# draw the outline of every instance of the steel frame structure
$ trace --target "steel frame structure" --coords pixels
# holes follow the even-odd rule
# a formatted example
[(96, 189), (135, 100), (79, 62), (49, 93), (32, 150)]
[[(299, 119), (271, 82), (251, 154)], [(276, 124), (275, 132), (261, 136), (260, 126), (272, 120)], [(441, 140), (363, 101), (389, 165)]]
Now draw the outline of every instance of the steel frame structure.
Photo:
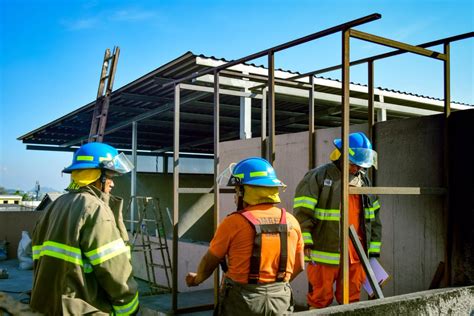
[[(220, 193), (234, 192), (225, 188), (220, 188), (217, 180), (220, 164), (220, 152), (219, 148), (220, 136), (219, 128), (220, 94), (225, 94), (262, 99), (262, 108), (261, 141), (262, 155), (273, 164), (275, 157), (275, 82), (282, 79), (275, 79), (274, 57), (277, 52), (336, 33), (341, 32), (341, 64), (285, 79), (294, 82), (298, 79), (308, 77), (309, 84), (305, 85), (309, 91), (309, 140), (309, 168), (315, 167), (315, 147), (314, 75), (329, 71), (342, 69), (342, 123), (341, 130), (343, 146), (342, 153), (348, 152), (348, 143), (350, 111), (349, 107), (350, 87), (350, 66), (367, 62), (368, 82), (368, 115), (369, 137), (373, 140), (374, 112), (374, 61), (409, 52), (442, 61), (444, 65), (444, 146), (445, 188), (389, 187), (349, 188), (349, 161), (347, 155), (342, 154), (342, 162), (341, 227), (342, 231), (341, 256), (343, 275), (343, 303), (348, 304), (348, 245), (349, 235), (348, 212), (348, 194), (440, 194), (445, 195), (445, 213), (448, 221), (446, 253), (446, 279), (449, 285), (451, 242), (452, 230), (448, 210), (449, 203), (448, 176), (449, 172), (446, 151), (448, 143), (447, 134), (448, 120), (450, 113), (450, 42), (473, 37), (473, 32), (434, 41), (415, 46), (355, 30), (351, 28), (382, 18), (376, 13), (326, 29), (250, 55), (164, 84), (162, 89), (174, 89), (174, 103), (167, 103), (167, 108), (174, 108), (174, 124), (173, 147), (159, 150), (161, 152), (173, 149), (173, 210), (172, 301), (172, 312), (177, 313), (205, 309), (211, 306), (197, 306), (178, 310), (177, 290), (179, 203), (179, 194), (196, 193), (214, 193), (214, 231), (217, 227), (220, 213), (219, 204)], [(179, 188), (180, 140), (180, 106), (189, 100), (181, 100), (181, 90), (192, 90), (197, 92), (214, 94), (214, 188)], [(220, 73), (225, 74), (227, 68), (265, 56), (268, 60), (268, 73), (266, 85), (261, 87), (261, 93), (240, 92), (220, 88)], [(354, 38), (397, 49), (394, 51), (350, 62), (350, 38)], [(205, 75), (213, 75), (213, 88), (186, 83)], [(215, 305), (218, 301), (219, 268), (214, 274)], [(442, 44), (444, 49), (443, 54), (426, 48)], [(151, 113), (147, 113), (144, 117), (148, 117)]]

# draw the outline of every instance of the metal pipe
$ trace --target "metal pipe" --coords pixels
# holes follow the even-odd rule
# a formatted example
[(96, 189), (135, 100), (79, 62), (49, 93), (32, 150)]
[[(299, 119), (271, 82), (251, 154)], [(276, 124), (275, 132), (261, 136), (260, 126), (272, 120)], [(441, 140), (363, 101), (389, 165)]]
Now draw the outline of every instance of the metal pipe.
[[(368, 124), (368, 137), (372, 144), (373, 148), (375, 148), (374, 137), (374, 61), (369, 61), (367, 65), (368, 67)], [(371, 181), (374, 186), (374, 172), (373, 168), (369, 168), (368, 172), (368, 176)]]
[(311, 86), (309, 90), (309, 113), (308, 118), (309, 120), (308, 127), (309, 155), (309, 169), (315, 168), (316, 161), (315, 152), (315, 125), (314, 127), (315, 112), (314, 105), (315, 107), (314, 98), (314, 76), (309, 76), (309, 82)]
[(172, 276), (172, 308), (173, 312), (176, 312), (178, 308), (177, 296), (178, 292), (178, 282), (177, 278), (178, 272), (178, 236), (179, 214), (179, 191), (178, 193), (179, 185), (179, 145), (180, 147), (179, 138), (180, 112), (180, 85), (176, 84), (174, 90), (174, 137), (173, 144), (174, 148), (173, 157), (173, 239)]
[(262, 89), (262, 99), (261, 120), (261, 157), (263, 158), (267, 158), (268, 156), (268, 147), (267, 128), (267, 123), (266, 125), (267, 117), (267, 103), (266, 105), (267, 97), (267, 88), (263, 88), (265, 89)]
[(445, 43), (443, 48), (444, 52), (447, 56), (443, 66), (443, 70), (444, 106), (444, 128), (443, 133), (444, 157), (444, 183), (446, 188), (448, 188), (444, 203), (444, 207), (446, 226), (446, 231), (445, 270), (445, 274), (446, 286), (451, 286), (452, 276), (453, 229), (453, 218), (450, 207), (450, 200), (449, 179), (450, 175), (449, 164), (449, 119), (451, 113), (450, 104), (451, 100), (450, 85), (450, 43)]
[(268, 54), (268, 115), (268, 127), (269, 131), (268, 132), (269, 135), (268, 140), (268, 155), (267, 160), (273, 165), (275, 158), (275, 88), (274, 65), (274, 52), (270, 51)]
[(349, 30), (342, 32), (342, 87), (342, 117), (341, 136), (343, 144), (342, 145), (342, 171), (341, 202), (341, 222), (340, 229), (342, 230), (340, 234), (341, 238), (341, 264), (343, 276), (343, 304), (349, 304), (349, 255), (348, 251), (349, 233), (349, 207), (348, 203), (349, 193), (349, 145), (348, 143), (349, 137), (350, 109), (349, 111), (350, 85), (349, 77), (350, 63), (350, 37)]
[[(219, 173), (220, 153), (219, 143), (220, 139), (220, 125), (219, 116), (220, 112), (219, 105), (220, 101), (219, 94), (219, 72), (216, 71), (214, 74), (214, 218), (213, 216), (214, 221), (213, 225), (215, 233), (217, 229), (219, 222), (220, 211), (219, 206), (220, 195), (218, 177)], [(220, 279), (219, 274), (219, 269), (216, 269), (214, 273), (214, 301), (216, 307), (219, 303), (219, 281)]]
[(444, 54), (434, 51), (429, 50), (421, 47), (415, 46), (401, 42), (382, 37), (367, 33), (355, 30), (350, 30), (350, 36), (358, 39), (389, 47), (398, 49), (427, 57), (430, 57), (436, 59), (445, 60), (446, 56)]
[(134, 167), (131, 173), (131, 201), (130, 224), (130, 230), (133, 235), (134, 232), (134, 221), (135, 215), (137, 208), (137, 201), (135, 197), (137, 196), (137, 122), (132, 122), (132, 159)]
[[(470, 32), (458, 35), (424, 43), (416, 46), (423, 48), (434, 46), (461, 40), (472, 37), (474, 37), (474, 32)], [(404, 50), (397, 50), (390, 52), (381, 54), (370, 57), (357, 60), (350, 63), (350, 66), (353, 66), (368, 62), (395, 56), (402, 54), (407, 52)], [(305, 73), (293, 77), (287, 78), (290, 80), (294, 80), (306, 77), (308, 76), (320, 74), (340, 69), (342, 68), (342, 64), (321, 69)]]
[(218, 71), (252, 60), (268, 55), (270, 52), (274, 53), (295, 46), (332, 34), (357, 26), (373, 21), (377, 20), (381, 18), (381, 14), (375, 13), (370, 15), (344, 23), (318, 32), (299, 38), (253, 54), (247, 56), (227, 63), (223, 65), (192, 74), (165, 84), (162, 86), (165, 87), (183, 82), (203, 75)]

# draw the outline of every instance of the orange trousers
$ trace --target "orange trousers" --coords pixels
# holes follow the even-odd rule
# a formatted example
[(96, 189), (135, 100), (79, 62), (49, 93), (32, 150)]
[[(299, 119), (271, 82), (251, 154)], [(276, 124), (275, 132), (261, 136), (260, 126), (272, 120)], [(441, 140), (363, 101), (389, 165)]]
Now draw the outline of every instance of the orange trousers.
[[(313, 263), (308, 265), (307, 270), (308, 279), (312, 287), (312, 291), (307, 294), (307, 301), (310, 307), (317, 308), (323, 308), (331, 305), (334, 297), (334, 282), (336, 282), (336, 289), (335, 293), (336, 299), (339, 304), (342, 304), (343, 300), (342, 270), (337, 266), (333, 266)], [(360, 301), (360, 293), (362, 284), (365, 280), (366, 276), (361, 263), (357, 262), (349, 265), (349, 299), (350, 303)]]

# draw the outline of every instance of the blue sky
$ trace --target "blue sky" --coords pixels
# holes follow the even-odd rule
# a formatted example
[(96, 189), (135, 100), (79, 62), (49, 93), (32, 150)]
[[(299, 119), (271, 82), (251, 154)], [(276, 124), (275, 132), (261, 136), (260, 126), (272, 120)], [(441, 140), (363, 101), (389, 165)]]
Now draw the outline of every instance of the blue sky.
[[(228, 59), (235, 59), (332, 26), (376, 12), (382, 14), (382, 19), (356, 28), (363, 31), (413, 44), (417, 44), (472, 31), (474, 27), (474, 1), (448, 0), (389, 1), (385, 0), (333, 1), (329, 0), (247, 1), (164, 1), (28, 1), (0, 0), (0, 186), (16, 189), (30, 190), (38, 179), (41, 185), (63, 190), (70, 178), (61, 174), (60, 170), (70, 162), (73, 154), (65, 153), (30, 151), (16, 138), (84, 105), (95, 98), (103, 53), (106, 47), (120, 46), (121, 52), (114, 88), (120, 87), (188, 51)], [(406, 54), (398, 57), (376, 62), (375, 85), (384, 87), (442, 98), (442, 62)], [(276, 67), (304, 72), (338, 64), (340, 60), (340, 36), (331, 36), (276, 55)], [(474, 40), (452, 43), (452, 100), (474, 104), (473, 80), (474, 58)], [(352, 39), (352, 59), (367, 57), (389, 50)], [(366, 83), (365, 67), (351, 68), (351, 81)], [(339, 72), (326, 74), (333, 78), (339, 78)]]

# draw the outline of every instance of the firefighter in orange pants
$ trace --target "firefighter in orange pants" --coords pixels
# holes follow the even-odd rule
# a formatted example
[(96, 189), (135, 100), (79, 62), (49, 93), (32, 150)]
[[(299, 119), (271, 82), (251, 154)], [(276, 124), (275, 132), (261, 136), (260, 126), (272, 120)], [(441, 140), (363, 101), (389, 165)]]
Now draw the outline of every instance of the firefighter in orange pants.
[[(341, 140), (337, 139), (333, 141), (336, 148), (330, 157), (332, 162), (309, 171), (297, 186), (294, 201), (294, 212), (300, 224), (305, 244), (305, 260), (311, 262), (307, 269), (308, 280), (313, 288), (307, 295), (307, 301), (310, 308), (323, 308), (329, 306), (334, 298), (333, 285), (336, 281), (336, 300), (342, 304), (342, 270), (339, 265), (340, 261), (340, 219), (341, 163), (339, 150), (342, 146)], [(366, 251), (370, 257), (376, 257), (380, 255), (381, 240), (381, 225), (379, 215), (380, 205), (376, 196), (370, 195), (349, 195), (349, 224), (354, 226)], [(355, 186), (370, 186), (370, 182), (365, 175), (365, 168), (376, 167), (376, 152), (372, 150), (372, 146), (368, 138), (362, 133), (358, 132), (349, 135), (350, 185)], [(365, 274), (354, 247), (350, 242), (349, 247), (350, 266), (349, 271), (349, 302), (359, 301), (361, 286), (365, 279)]]

